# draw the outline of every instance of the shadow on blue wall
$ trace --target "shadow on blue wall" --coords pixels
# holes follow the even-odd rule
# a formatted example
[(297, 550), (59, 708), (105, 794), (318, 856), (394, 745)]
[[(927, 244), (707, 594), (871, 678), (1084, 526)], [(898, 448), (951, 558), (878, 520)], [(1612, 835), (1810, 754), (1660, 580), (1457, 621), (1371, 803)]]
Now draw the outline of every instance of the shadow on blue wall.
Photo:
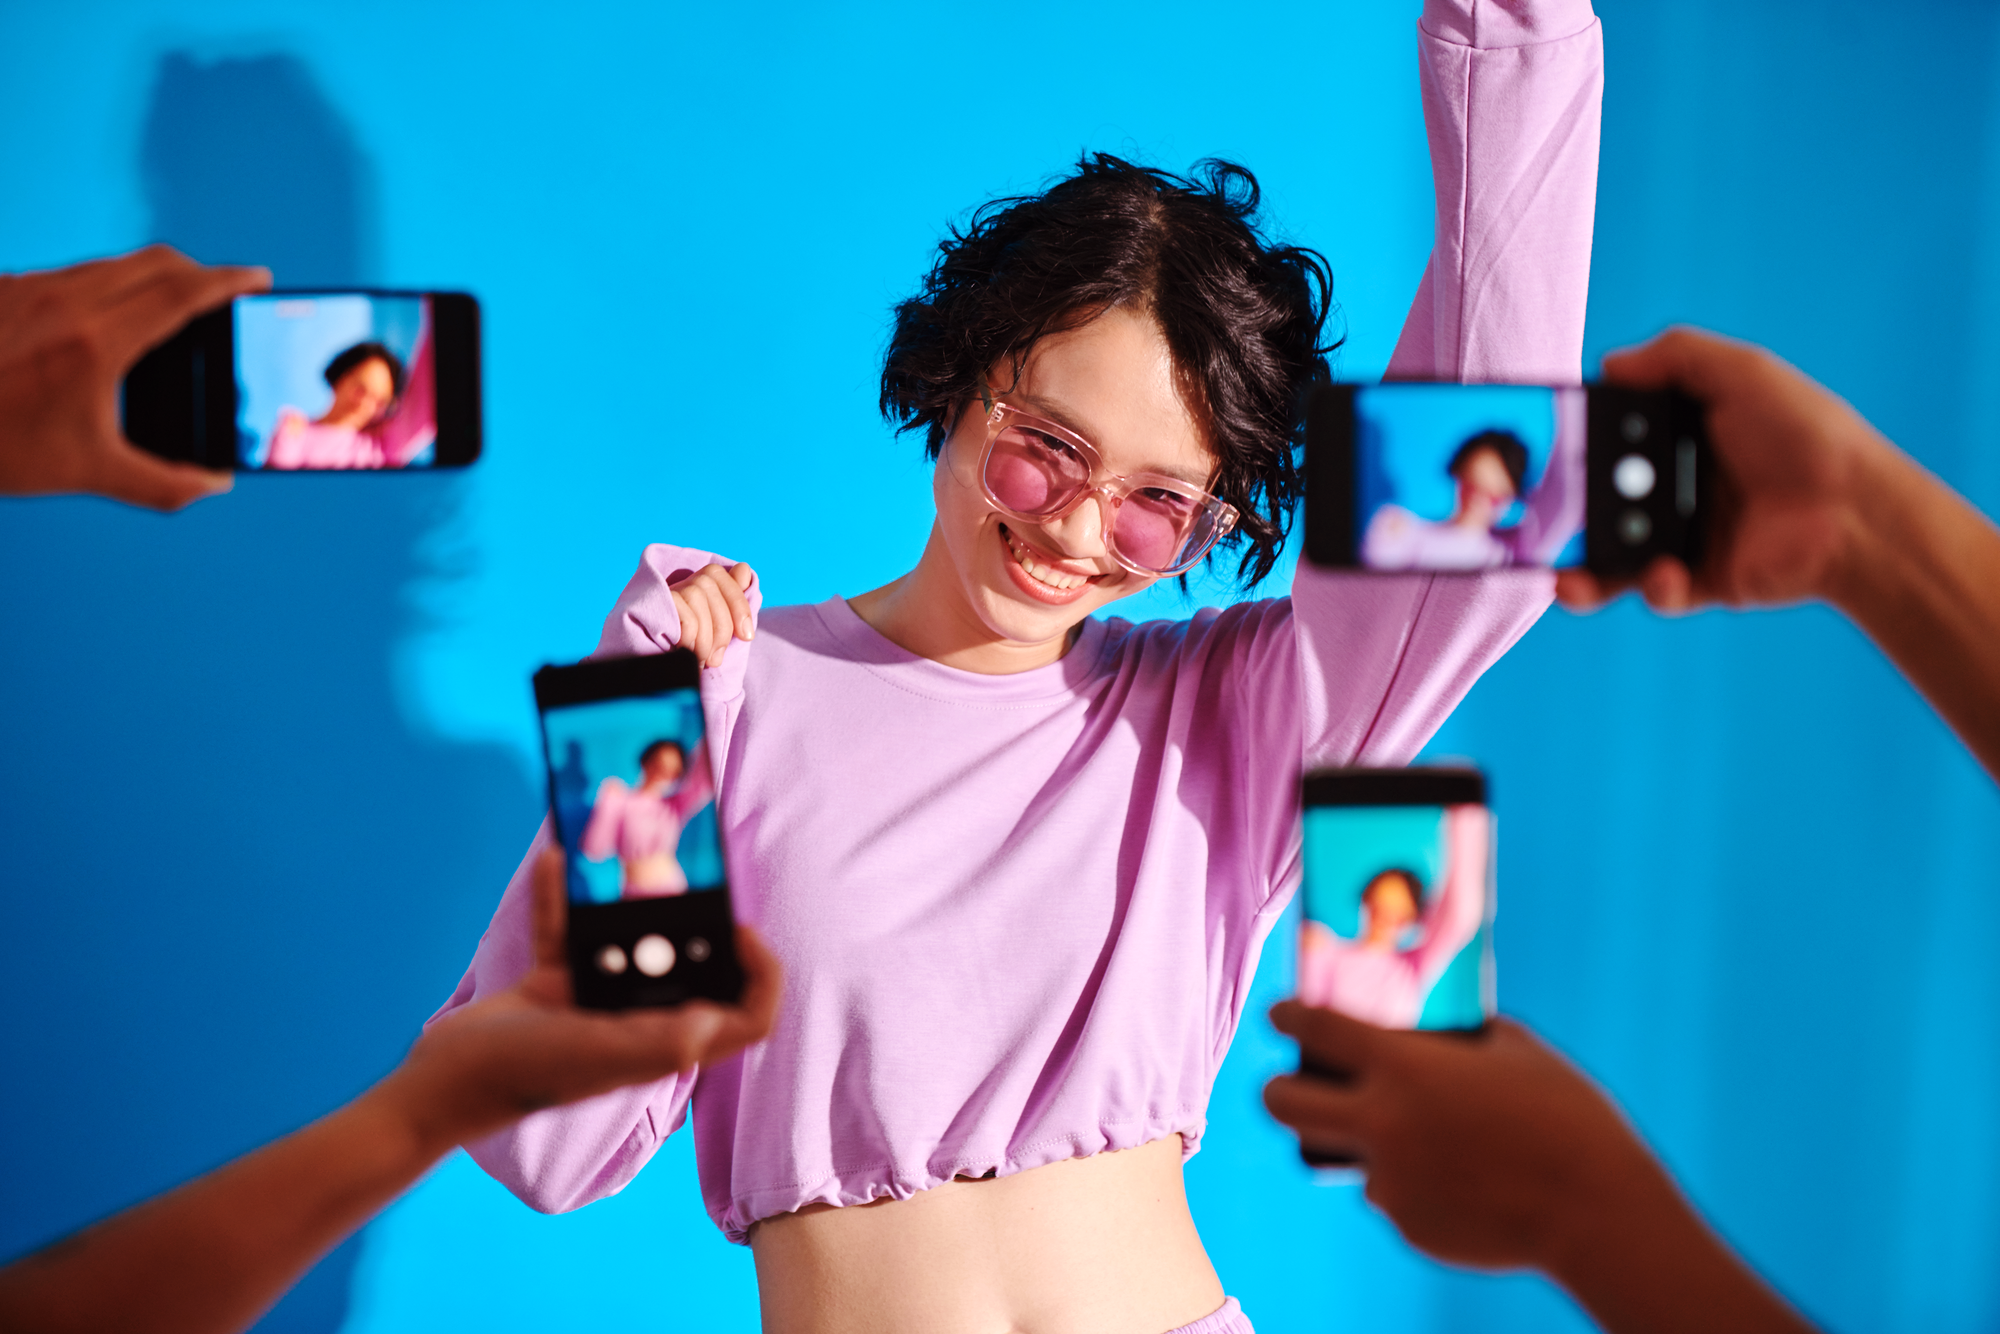
[[(87, 626), (61, 642), (16, 646), (0, 714), (1, 749), (35, 764), (0, 763), (0, 804), (13, 828), (38, 831), (11, 851), (14, 892), (0, 911), (0, 1003), (12, 1014), (61, 1015), (60, 1031), (7, 1033), (0, 1064), (62, 1072), (34, 1103), (7, 1098), (0, 1134), (40, 1150), (14, 1162), (0, 1215), (0, 1255), (15, 1254), (326, 1112), (387, 1070), (452, 983), (535, 820), (536, 796), (505, 752), (439, 742), (412, 726), (393, 689), (394, 647), (411, 626), (406, 586), (429, 571), (419, 546), (456, 508), (460, 483), (449, 475), (246, 477), (233, 494), (168, 519), (82, 499), (17, 504), (0, 539), (0, 623)], [(285, 55), (203, 64), (177, 53), (162, 60), (142, 139), (142, 172), (156, 236), (203, 260), (269, 263), (280, 285), (362, 283), (373, 236), (366, 157), (301, 62)], [(303, 1334), (340, 1328), (358, 1244), (337, 1250), (257, 1328)]]
[(371, 169), (351, 130), (298, 59), (284, 54), (202, 63), (185, 53), (162, 57), (141, 140), (141, 175), (155, 235), (209, 262), (257, 263), (271, 267), (280, 285), (358, 285), (373, 268), (376, 226)]

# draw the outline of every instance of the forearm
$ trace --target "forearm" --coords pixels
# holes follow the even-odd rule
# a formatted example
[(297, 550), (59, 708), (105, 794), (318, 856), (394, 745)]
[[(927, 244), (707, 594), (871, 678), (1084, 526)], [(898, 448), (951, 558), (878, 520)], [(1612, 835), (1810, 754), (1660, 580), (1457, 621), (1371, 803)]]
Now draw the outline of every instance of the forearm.
[(1813, 1327), (1757, 1276), (1702, 1221), (1656, 1162), (1634, 1167), (1623, 1186), (1603, 1199), (1600, 1206), (1575, 1219), (1570, 1241), (1549, 1261), (1548, 1275), (1566, 1289), (1609, 1334), (1678, 1334), (1699, 1329), (1708, 1334), (1812, 1334)]
[(398, 1103), (403, 1091), (393, 1076), (351, 1104), (285, 1138), (0, 1271), (0, 1327), (25, 1334), (116, 1329), (131, 1334), (218, 1334), (247, 1328), (317, 1260), (417, 1179), (449, 1146), (423, 1138)]
[(1937, 710), (1994, 778), (2000, 779), (2000, 528), (1909, 457), (1874, 439), (1856, 469), (1842, 556), (1829, 575), (1828, 599), (1860, 625)]
[(1601, 35), (1587, 0), (1544, 0), (1504, 6), (1472, 0), (1427, 0), (1419, 26), (1419, 67), (1435, 194), (1433, 251), (1386, 377), (1572, 383), (1579, 379), (1593, 222), (1603, 70)]

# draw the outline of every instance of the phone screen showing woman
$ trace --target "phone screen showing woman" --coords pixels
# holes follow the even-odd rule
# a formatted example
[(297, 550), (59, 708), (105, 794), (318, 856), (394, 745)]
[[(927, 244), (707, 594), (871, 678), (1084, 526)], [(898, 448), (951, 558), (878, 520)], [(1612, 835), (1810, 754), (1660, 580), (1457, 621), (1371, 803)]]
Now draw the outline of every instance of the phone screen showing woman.
[(1330, 770), (1307, 778), (1304, 817), (1304, 876), (1298, 964), (1298, 998), (1387, 1028), (1476, 1029), (1493, 1013), (1494, 987), (1491, 936), (1494, 872), (1492, 819), (1484, 803), (1483, 778), (1472, 769)]
[(435, 336), (431, 297), (419, 294), (349, 293), (259, 295), (237, 299), (232, 308), (237, 394), (237, 467), (248, 469), (293, 470), (423, 468), (436, 464), (438, 431)]
[(613, 1008), (642, 1004), (673, 1004), (696, 995), (733, 1000), (738, 990), (727, 879), (717, 821), (715, 784), (693, 656), (679, 650), (661, 656), (603, 660), (541, 670), (535, 679), (547, 760), (552, 820), (565, 853), (571, 963), (580, 1003)]

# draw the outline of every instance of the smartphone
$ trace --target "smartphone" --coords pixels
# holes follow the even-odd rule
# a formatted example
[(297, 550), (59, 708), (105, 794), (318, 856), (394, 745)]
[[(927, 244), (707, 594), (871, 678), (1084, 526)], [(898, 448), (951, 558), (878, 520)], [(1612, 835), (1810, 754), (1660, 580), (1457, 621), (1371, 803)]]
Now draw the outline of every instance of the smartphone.
[[(1298, 955), (1297, 998), (1383, 1027), (1477, 1032), (1494, 1012), (1494, 833), (1483, 774), (1470, 766), (1390, 769), (1347, 768), (1313, 772), (1302, 781), (1304, 874)], [(1318, 1167), (1350, 1166), (1352, 1160), (1301, 1147), (1306, 1162)], [(1301, 1059), (1301, 1073), (1342, 1081), (1348, 1074)]]
[(159, 456), (213, 468), (279, 472), (460, 467), (477, 460), (482, 448), (479, 306), (462, 292), (278, 291), (243, 297), (196, 318), (134, 365), (122, 384), (121, 411), (126, 438)]
[(1317, 565), (1376, 571), (1472, 572), (1509, 567), (1584, 568), (1608, 578), (1635, 575), (1657, 556), (1672, 555), (1694, 567), (1701, 559), (1712, 463), (1699, 403), (1678, 392), (1645, 392), (1604, 385), (1566, 387), (1392, 382), (1323, 386), (1308, 404), (1306, 555)]
[(568, 897), (567, 953), (578, 1005), (600, 1009), (671, 1006), (696, 997), (734, 1003), (744, 982), (734, 947), (734, 921), (716, 814), (714, 776), (699, 693), (699, 662), (690, 651), (678, 649), (663, 655), (606, 659), (540, 669), (532, 678), (542, 729), (553, 821), (565, 856)]

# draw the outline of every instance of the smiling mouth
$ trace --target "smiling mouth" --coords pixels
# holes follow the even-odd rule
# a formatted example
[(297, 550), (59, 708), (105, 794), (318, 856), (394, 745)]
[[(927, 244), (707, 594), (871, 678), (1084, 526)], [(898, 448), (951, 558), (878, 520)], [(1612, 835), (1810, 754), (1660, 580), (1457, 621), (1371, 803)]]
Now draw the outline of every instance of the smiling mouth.
[(1092, 577), (1054, 568), (1042, 560), (1003, 523), (999, 527), (1000, 533), (1017, 567), (1034, 583), (1051, 594), (1059, 596), (1077, 593), (1092, 581)]

